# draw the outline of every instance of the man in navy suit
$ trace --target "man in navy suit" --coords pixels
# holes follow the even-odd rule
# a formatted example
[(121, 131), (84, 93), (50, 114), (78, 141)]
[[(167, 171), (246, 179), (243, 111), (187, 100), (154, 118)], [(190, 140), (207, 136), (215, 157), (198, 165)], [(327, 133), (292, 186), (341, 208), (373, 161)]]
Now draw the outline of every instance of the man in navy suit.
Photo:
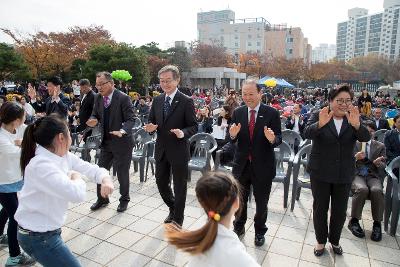
[(267, 206), (271, 189), (272, 181), (276, 174), (274, 148), (282, 143), (280, 117), (278, 111), (273, 108), (261, 103), (262, 93), (256, 79), (250, 78), (243, 83), (242, 90), (242, 97), (245, 105), (237, 108), (233, 113), (229, 134), (232, 142), (237, 143), (232, 172), (234, 176), (240, 183), (242, 187), (242, 211), (239, 216), (236, 216), (234, 224), (234, 230), (240, 237), (245, 231), (244, 227), (247, 219), (247, 203), (251, 186), (252, 184), (256, 205), (256, 213), (254, 218), (255, 238), (255, 246), (262, 246), (266, 240), (264, 236), (267, 231), (266, 223), (267, 217)]
[[(157, 138), (155, 146), (156, 171), (155, 175), (158, 189), (163, 200), (168, 207), (170, 211), (168, 216), (164, 222), (169, 223), (173, 222), (178, 225), (182, 226), (184, 218), (184, 212), (187, 190), (188, 168), (188, 163), (190, 158), (189, 143), (189, 138), (196, 133), (198, 128), (196, 118), (193, 100), (179, 91), (177, 87), (180, 80), (180, 76), (178, 68), (172, 65), (167, 65), (159, 71), (158, 76), (164, 93), (154, 98), (149, 117), (148, 124), (145, 125), (145, 130), (150, 133), (157, 131)], [(171, 170), (173, 178), (173, 192), (171, 188)]]
[[(394, 129), (391, 130), (386, 132), (385, 135), (384, 142), (386, 149), (387, 160), (387, 164), (388, 164), (395, 158), (399, 156), (400, 156), (400, 115), (397, 115), (394, 119)], [(399, 176), (399, 169), (394, 169), (394, 171), (395, 175)]]

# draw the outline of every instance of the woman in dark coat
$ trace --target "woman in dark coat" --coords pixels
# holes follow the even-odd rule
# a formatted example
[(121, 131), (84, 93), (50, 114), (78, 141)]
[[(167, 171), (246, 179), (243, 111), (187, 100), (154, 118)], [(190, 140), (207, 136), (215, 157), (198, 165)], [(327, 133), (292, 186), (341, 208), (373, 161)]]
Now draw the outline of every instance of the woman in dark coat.
[[(366, 127), (361, 124), (359, 111), (357, 107), (352, 106), (353, 93), (346, 84), (330, 90), (328, 98), (329, 102), (329, 107), (322, 108), (319, 112), (312, 114), (304, 130), (304, 134), (305, 138), (313, 140), (312, 147), (307, 168), (310, 174), (313, 199), (313, 218), (317, 244), (314, 250), (315, 256), (321, 256), (325, 251), (325, 245), (328, 240), (331, 244), (334, 253), (341, 255), (343, 251), (339, 243), (341, 233), (346, 217), (347, 205), (352, 182), (355, 172), (355, 161), (353, 153), (356, 141), (365, 142), (369, 141), (370, 135)], [(331, 210), (329, 227), (328, 231), (327, 215), (330, 203), (331, 201)]]

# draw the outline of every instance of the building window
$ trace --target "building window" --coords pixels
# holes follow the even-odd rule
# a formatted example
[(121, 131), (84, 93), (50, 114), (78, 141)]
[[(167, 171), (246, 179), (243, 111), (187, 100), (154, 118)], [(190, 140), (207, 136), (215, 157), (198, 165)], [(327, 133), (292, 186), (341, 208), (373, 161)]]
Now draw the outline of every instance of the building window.
[(257, 42), (257, 46), (261, 46), (261, 42)]
[(238, 43), (236, 41), (235, 46), (236, 47), (238, 47)]
[(248, 46), (252, 46), (252, 43), (250, 42), (248, 42)]
[(289, 49), (289, 54), (293, 54), (293, 49)]
[(233, 37), (237, 40), (238, 38), (238, 36)]
[(248, 37), (250, 40), (252, 37), (252, 35), (249, 34)]

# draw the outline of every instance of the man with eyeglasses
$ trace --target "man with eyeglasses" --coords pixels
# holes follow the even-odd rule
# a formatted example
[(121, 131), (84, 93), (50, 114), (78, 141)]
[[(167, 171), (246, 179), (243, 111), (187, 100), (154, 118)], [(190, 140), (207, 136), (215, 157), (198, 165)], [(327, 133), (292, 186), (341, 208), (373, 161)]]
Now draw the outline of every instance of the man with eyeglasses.
[[(149, 117), (149, 123), (144, 126), (145, 130), (150, 133), (157, 132), (157, 140), (155, 146), (156, 172), (155, 175), (158, 189), (163, 200), (169, 208), (169, 216), (163, 221), (166, 223), (174, 223), (182, 227), (184, 216), (184, 211), (187, 191), (188, 169), (188, 164), (190, 156), (189, 145), (189, 138), (197, 132), (197, 124), (193, 100), (179, 91), (177, 88), (180, 80), (180, 76), (178, 68), (172, 65), (167, 65), (158, 72), (161, 87), (164, 93), (154, 98)], [(171, 188), (171, 171), (172, 169), (173, 187), (173, 192)]]
[[(130, 200), (129, 193), (129, 172), (132, 155), (133, 144), (132, 135), (132, 129), (134, 125), (134, 115), (130, 97), (120, 91), (115, 89), (113, 79), (110, 73), (106, 72), (99, 72), (96, 76), (96, 86), (100, 93), (95, 97), (92, 115), (86, 124), (90, 127), (94, 127), (99, 123), (102, 139), (100, 155), (98, 165), (110, 170), (112, 164), (117, 173), (119, 184), (120, 182), (120, 203), (117, 209), (118, 213), (126, 210)], [(97, 185), (97, 201), (91, 206), (91, 210), (96, 210), (109, 204), (109, 199), (101, 196), (100, 192), (101, 186)]]

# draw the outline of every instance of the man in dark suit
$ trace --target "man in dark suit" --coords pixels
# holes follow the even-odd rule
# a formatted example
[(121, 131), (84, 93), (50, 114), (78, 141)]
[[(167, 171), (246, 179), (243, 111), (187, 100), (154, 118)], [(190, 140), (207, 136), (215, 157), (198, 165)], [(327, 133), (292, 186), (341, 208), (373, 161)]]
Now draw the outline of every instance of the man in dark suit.
[[(376, 241), (380, 241), (382, 237), (381, 223), (383, 219), (384, 205), (383, 180), (385, 176), (385, 162), (386, 156), (384, 144), (373, 139), (365, 143), (357, 142), (355, 147), (356, 169), (356, 174), (351, 187), (353, 193), (351, 217), (348, 227), (353, 234), (358, 237), (362, 238), (366, 235), (359, 223), (362, 213), (363, 208), (368, 197), (371, 199), (371, 209), (374, 222), (371, 236), (371, 240)], [(372, 137), (376, 129), (376, 125), (372, 120), (365, 123)]]
[[(188, 139), (197, 132), (197, 124), (193, 100), (180, 92), (177, 88), (180, 80), (179, 70), (176, 66), (168, 65), (159, 70), (158, 76), (164, 93), (154, 98), (149, 117), (149, 124), (145, 124), (145, 130), (150, 133), (157, 131), (157, 139), (155, 147), (156, 171), (156, 181), (160, 194), (170, 211), (168, 216), (164, 222), (169, 223), (173, 222), (181, 226), (184, 219), (184, 212), (187, 188), (188, 170), (188, 162), (190, 157), (189, 144)], [(174, 195), (171, 189), (171, 168), (174, 188)]]
[(48, 80), (47, 87), (49, 93), (49, 97), (45, 100), (45, 104), (40, 107), (36, 101), (36, 91), (33, 87), (28, 89), (28, 94), (31, 99), (31, 103), (33, 107), (37, 113), (46, 113), (46, 115), (53, 113), (57, 113), (63, 117), (63, 118), (67, 118), (68, 112), (68, 108), (71, 104), (70, 100), (65, 97), (61, 91), (62, 81), (59, 77), (53, 77)]
[[(133, 145), (132, 134), (132, 130), (134, 123), (134, 115), (131, 101), (129, 96), (115, 89), (114, 82), (110, 73), (106, 72), (101, 72), (96, 75), (96, 86), (99, 91), (99, 95), (95, 96), (93, 110), (91, 117), (87, 122), (88, 126), (93, 127), (100, 123), (100, 129), (102, 137), (101, 151), (98, 165), (109, 170), (112, 164), (116, 168), (119, 184), (120, 182), (120, 203), (117, 209), (118, 213), (126, 210), (130, 200), (129, 193), (129, 170), (131, 162)], [(97, 186), (97, 193), (98, 199), (91, 207), (92, 210), (96, 210), (109, 203), (109, 199), (103, 198), (100, 193), (100, 186)]]
[(245, 231), (244, 227), (247, 219), (247, 203), (251, 185), (253, 186), (254, 196), (256, 204), (256, 213), (254, 218), (255, 238), (255, 246), (262, 246), (266, 240), (264, 236), (267, 231), (266, 223), (267, 217), (267, 207), (271, 189), (272, 181), (276, 174), (274, 148), (282, 143), (280, 117), (278, 111), (273, 108), (261, 103), (262, 93), (256, 79), (249, 78), (242, 84), (242, 96), (245, 106), (238, 107), (233, 113), (229, 134), (232, 142), (237, 143), (232, 172), (235, 178), (239, 181), (242, 186), (242, 210), (239, 216), (236, 216), (234, 223), (234, 230), (240, 237)]
[(390, 128), (389, 124), (387, 120), (382, 118), (382, 112), (381, 108), (375, 108), (373, 111), (374, 120), (377, 130), (386, 129), (386, 130), (390, 130)]
[(79, 119), (80, 123), (77, 130), (80, 132), (86, 129), (87, 126), (86, 123), (92, 114), (93, 109), (94, 101), (96, 95), (93, 91), (89, 80), (87, 79), (81, 79), (79, 82), (80, 88), (81, 98), (79, 114)]
[(388, 160), (387, 161), (388, 165), (394, 158), (400, 156), (400, 115), (398, 115), (393, 119), (394, 123), (394, 129), (390, 130), (385, 133), (384, 143), (386, 148), (386, 152)]

